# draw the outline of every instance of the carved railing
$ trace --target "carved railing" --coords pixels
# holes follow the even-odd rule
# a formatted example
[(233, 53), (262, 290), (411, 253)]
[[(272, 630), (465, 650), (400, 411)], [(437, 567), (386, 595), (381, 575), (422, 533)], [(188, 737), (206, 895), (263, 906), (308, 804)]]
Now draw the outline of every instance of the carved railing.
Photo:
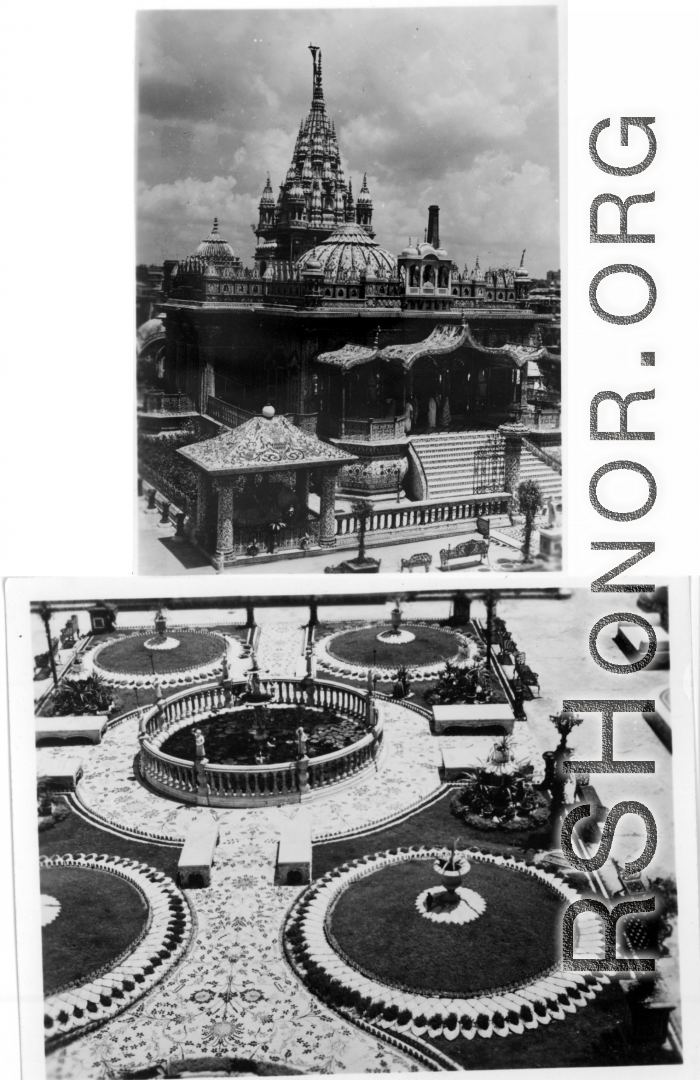
[[(274, 533), (274, 550), (316, 546), (319, 541), (320, 521), (313, 511), (308, 511), (312, 516), (306, 522), (288, 524)], [(261, 555), (269, 550), (271, 537), (268, 524), (261, 524), (233, 527), (233, 547), (232, 552), (234, 556), (247, 554), (249, 546), (256, 544)]]
[(207, 404), (206, 411), (207, 415), (221, 423), (231, 428), (235, 428), (253, 418), (254, 414), (215, 397), (210, 394), (207, 399)]
[(536, 445), (527, 438), (523, 438), (523, 446), (539, 460), (553, 469), (560, 475), (562, 475), (562, 461), (545, 450)]
[[(486, 495), (475, 495), (443, 502), (427, 502), (407, 504), (401, 507), (389, 507), (376, 510), (368, 517), (366, 529), (367, 534), (384, 530), (398, 531), (412, 529), (421, 526), (471, 520), (475, 520), (479, 517), (507, 513), (512, 496), (508, 492)], [(336, 536), (343, 536), (359, 532), (360, 516), (351, 511), (336, 514)]]
[(367, 442), (374, 442), (396, 440), (404, 437), (406, 416), (402, 414), (402, 416), (378, 418), (347, 418), (339, 423), (339, 437), (352, 440)]
[(162, 391), (152, 391), (145, 395), (143, 408), (146, 413), (181, 413), (196, 412), (196, 406), (188, 395), (178, 392), (173, 394)]
[[(239, 681), (226, 686), (219, 684), (182, 692), (145, 712), (140, 722), (139, 736), (141, 744), (139, 763), (141, 774), (153, 787), (182, 801), (215, 806), (246, 806), (270, 803), (297, 802), (328, 786), (348, 780), (376, 761), (383, 743), (383, 720), (379, 718), (376, 725), (351, 746), (317, 757), (275, 764), (230, 766), (183, 760), (163, 753), (159, 746), (174, 732), (200, 718), (242, 705), (241, 696), (247, 684)], [(288, 678), (261, 679), (261, 690), (272, 695), (270, 704), (304, 705), (329, 709), (354, 720), (367, 720), (368, 704), (367, 694), (339, 683)]]

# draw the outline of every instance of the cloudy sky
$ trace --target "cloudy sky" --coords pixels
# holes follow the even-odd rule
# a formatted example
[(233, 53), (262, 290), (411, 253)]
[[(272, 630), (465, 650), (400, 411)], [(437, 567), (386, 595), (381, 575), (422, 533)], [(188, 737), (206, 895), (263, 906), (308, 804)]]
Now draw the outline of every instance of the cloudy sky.
[(256, 243), (251, 228), (268, 170), (275, 192), (286, 175), (300, 121), (309, 111), (312, 85), (311, 41), (322, 48), (326, 113), (335, 121), (343, 166), (357, 195), (365, 170), (373, 200), (377, 240), (394, 253), (424, 232), (429, 203), (440, 205), (441, 241), (458, 265), (513, 265), (527, 248), (526, 266), (535, 277), (559, 266), (557, 26), (555, 9), (549, 7), (426, 9), (237, 11), (155, 11), (139, 13), (138, 260), (145, 263), (183, 257), (193, 251), (218, 215), (221, 231), (248, 265)]

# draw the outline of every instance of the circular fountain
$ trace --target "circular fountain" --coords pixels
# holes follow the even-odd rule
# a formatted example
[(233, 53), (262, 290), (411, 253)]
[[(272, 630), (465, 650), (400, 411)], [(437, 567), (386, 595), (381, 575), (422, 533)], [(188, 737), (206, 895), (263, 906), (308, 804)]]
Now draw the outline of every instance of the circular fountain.
[(415, 640), (415, 634), (411, 632), (401, 628), (402, 614), (398, 601), (391, 613), (391, 629), (382, 632), (377, 635), (377, 640), (385, 644), (392, 645), (405, 645)]
[(427, 889), (420, 893), (416, 899), (416, 907), (420, 914), (432, 922), (461, 924), (472, 922), (482, 914), (486, 908), (486, 900), (476, 892), (463, 886), (464, 878), (471, 869), (465, 854), (457, 852), (454, 841), (450, 845), (434, 863), (434, 870), (441, 880), (441, 884)]
[(162, 609), (158, 609), (155, 618), (155, 627), (156, 633), (154, 637), (149, 638), (143, 642), (143, 647), (150, 651), (168, 651), (180, 647), (180, 641), (176, 638), (166, 634), (167, 619)]

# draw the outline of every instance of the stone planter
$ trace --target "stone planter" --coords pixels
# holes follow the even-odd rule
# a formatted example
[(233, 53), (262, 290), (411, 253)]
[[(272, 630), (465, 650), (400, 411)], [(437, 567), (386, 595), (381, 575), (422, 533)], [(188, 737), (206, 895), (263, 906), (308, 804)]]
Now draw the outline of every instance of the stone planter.
[(670, 1016), (676, 1007), (667, 1003), (647, 1000), (639, 1000), (628, 993), (625, 997), (627, 1037), (632, 1043), (649, 1047), (661, 1047), (667, 1041)]

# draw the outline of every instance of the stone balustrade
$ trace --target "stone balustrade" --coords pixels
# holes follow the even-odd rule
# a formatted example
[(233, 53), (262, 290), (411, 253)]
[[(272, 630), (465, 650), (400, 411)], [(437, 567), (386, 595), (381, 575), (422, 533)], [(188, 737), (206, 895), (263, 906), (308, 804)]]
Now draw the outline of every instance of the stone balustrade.
[[(383, 744), (383, 719), (352, 745), (322, 756), (275, 764), (230, 766), (184, 760), (165, 754), (160, 748), (164, 741), (180, 727), (239, 705), (246, 682), (213, 685), (179, 693), (145, 712), (140, 723), (141, 746), (139, 764), (141, 774), (154, 788), (183, 802), (216, 807), (244, 807), (306, 801), (330, 786), (350, 781), (377, 760)], [(355, 720), (365, 720), (368, 710), (368, 694), (338, 683), (294, 678), (261, 679), (261, 690), (272, 695), (270, 705), (304, 705), (328, 709)]]
[[(430, 501), (411, 503), (402, 506), (382, 508), (375, 511), (368, 518), (366, 530), (367, 534), (384, 530), (399, 531), (403, 529), (414, 529), (419, 526), (473, 519), (484, 516), (503, 514), (507, 513), (511, 497), (509, 493), (505, 492), (485, 497), (479, 494), (442, 502)], [(359, 532), (359, 516), (351, 511), (336, 514), (336, 536), (343, 536)]]
[(348, 418), (338, 421), (338, 433), (340, 437), (353, 441), (370, 442), (392, 441), (403, 438), (405, 434), (405, 428), (406, 414), (399, 416), (390, 417)]
[(144, 412), (149, 413), (191, 413), (197, 411), (194, 403), (189, 396), (181, 392), (169, 393), (162, 391), (152, 391), (145, 394), (144, 405)]

